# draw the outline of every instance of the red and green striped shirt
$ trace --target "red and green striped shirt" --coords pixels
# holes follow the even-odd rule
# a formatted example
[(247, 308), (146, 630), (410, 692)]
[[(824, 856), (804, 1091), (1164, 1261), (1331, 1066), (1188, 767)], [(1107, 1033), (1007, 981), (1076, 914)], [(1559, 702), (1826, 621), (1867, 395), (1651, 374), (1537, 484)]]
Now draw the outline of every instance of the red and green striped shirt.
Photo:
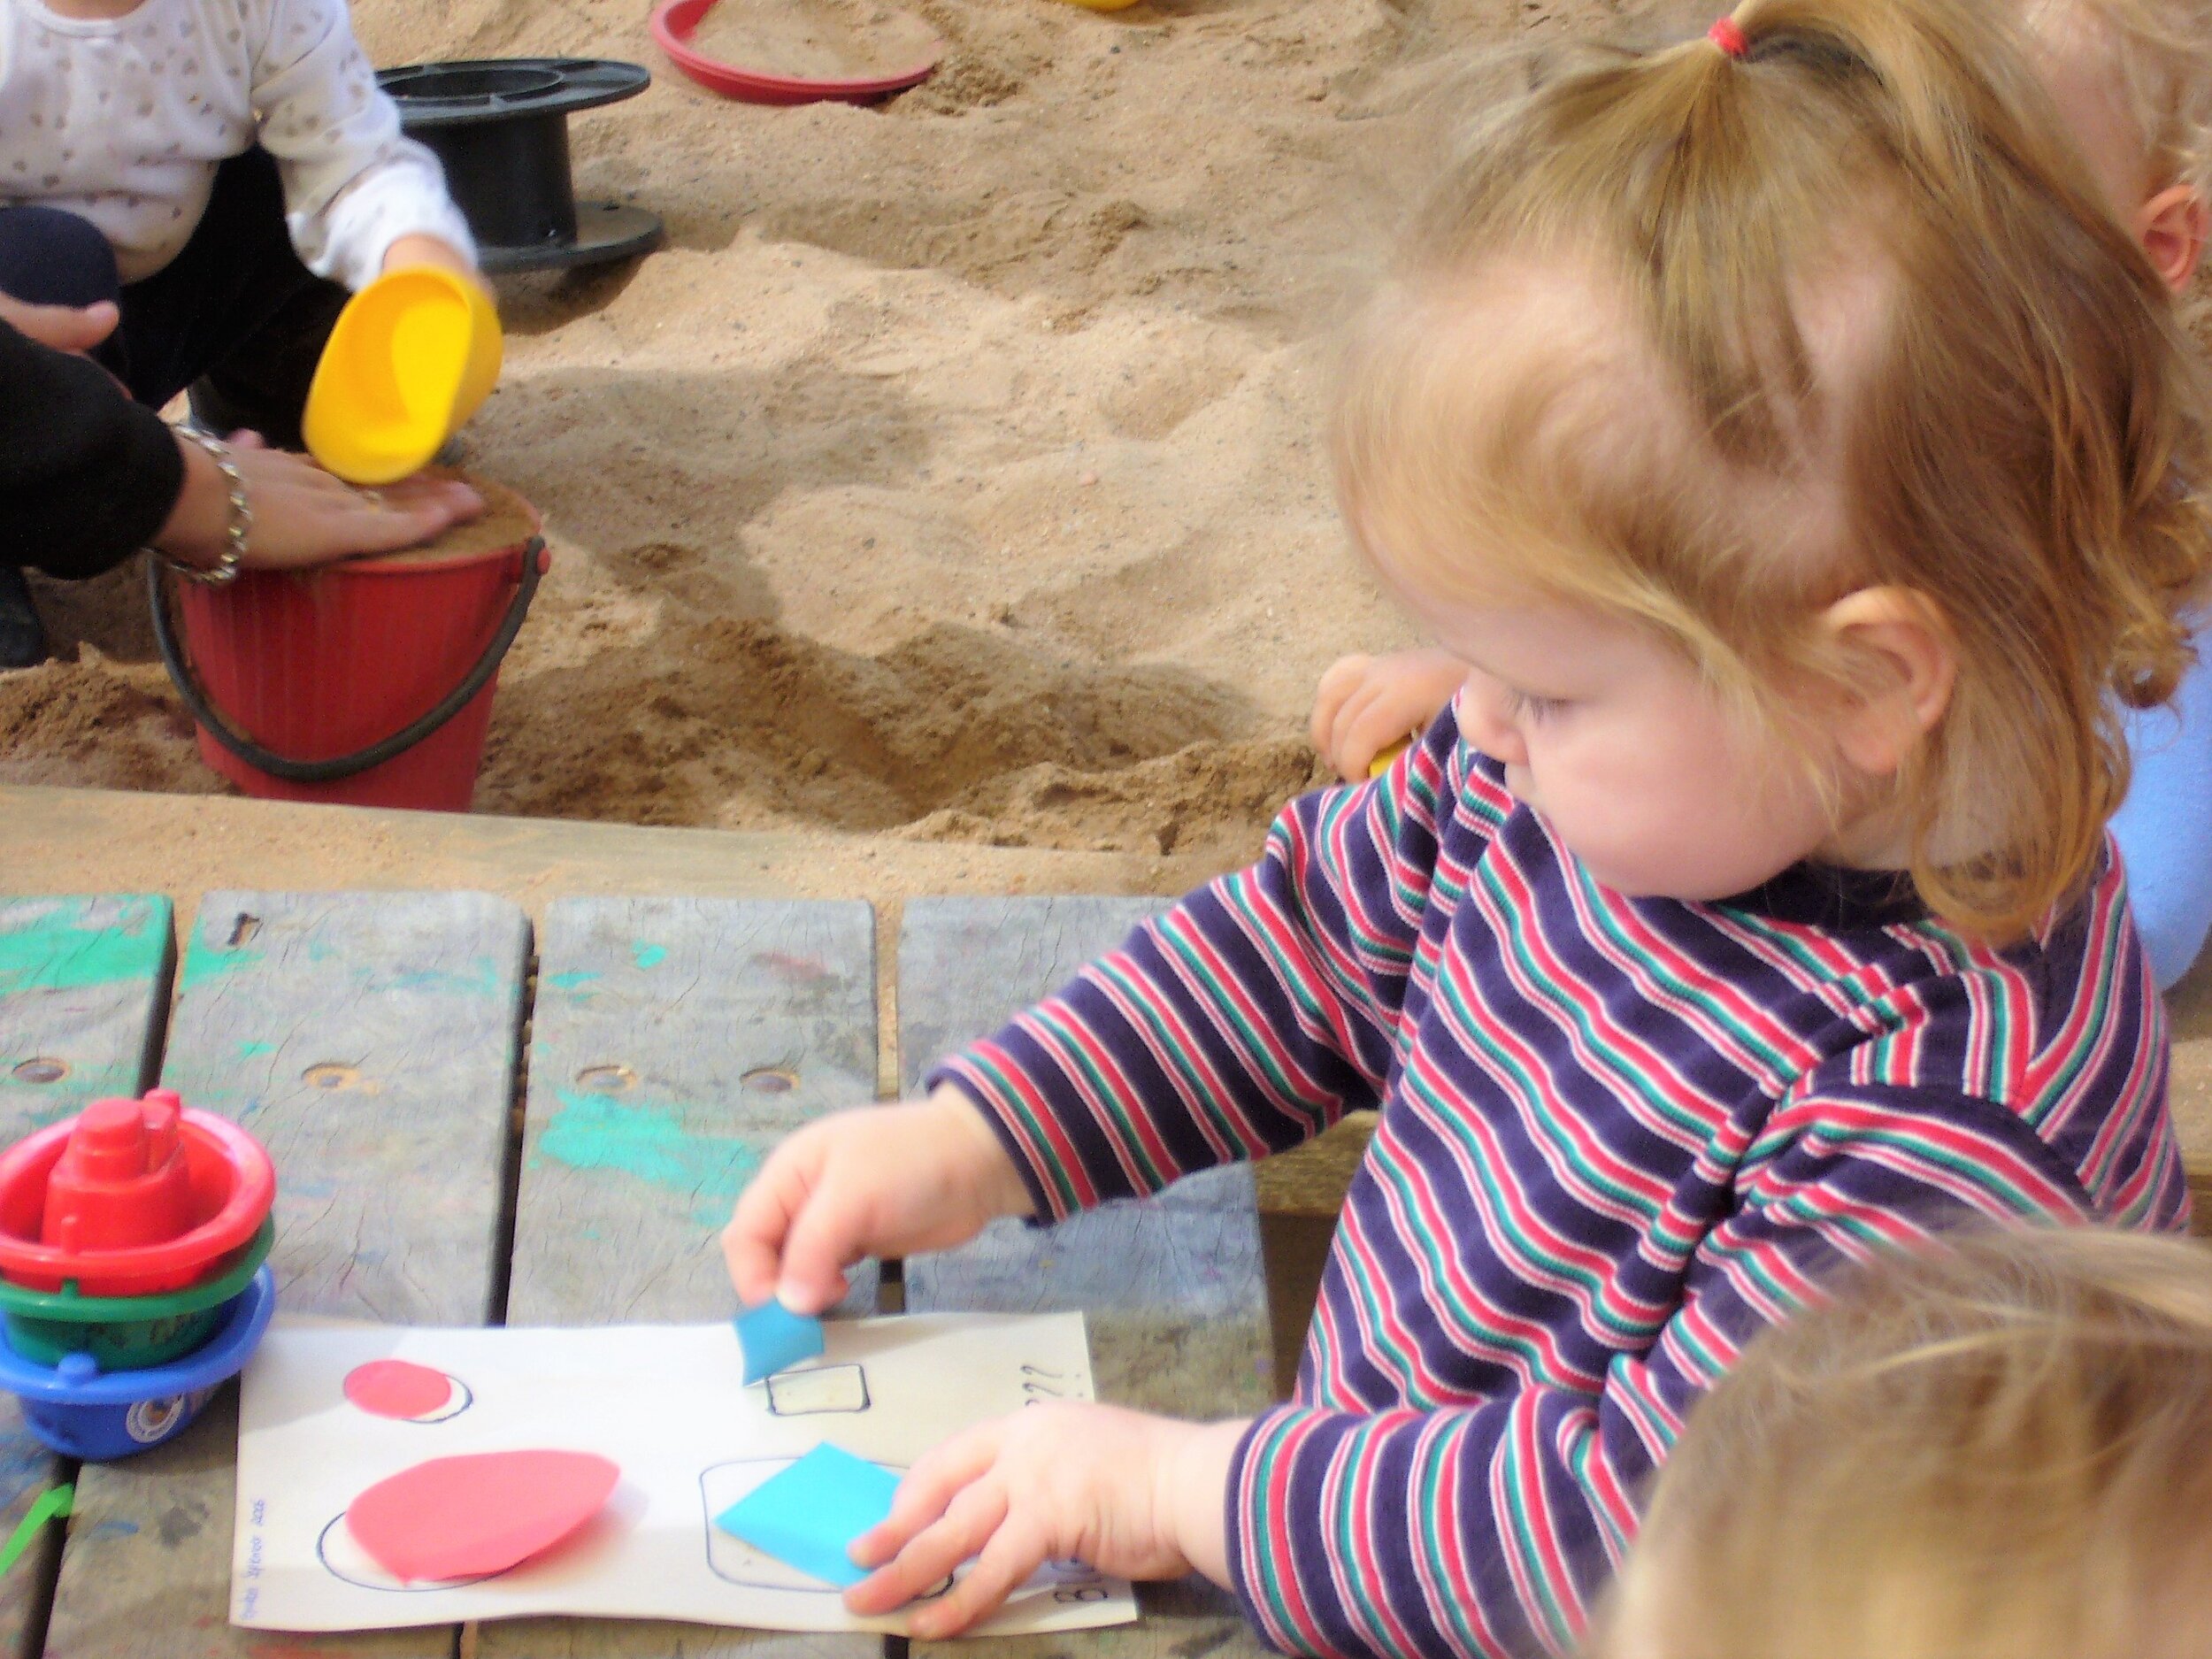
[(1446, 718), (1382, 780), (1302, 798), (1278, 822), (1261, 863), (1192, 895), (1058, 994), (940, 1070), (987, 1109), (1047, 1217), (1155, 1190), (1199, 1168), (1286, 1149), (1358, 1108), (1382, 1112), (1338, 1232), (1293, 1402), (1260, 1417), (1240, 1446), (1226, 1497), (1232, 1564), (1248, 1612), (1281, 1649), (1340, 1655), (1509, 1655), (1567, 1649), (1634, 1530), (1640, 1493), (1694, 1405), (1752, 1334), (1804, 1302), (1836, 1261), (1978, 1219), (2085, 1218), (2157, 1229), (2185, 1225), (2187, 1194), (2165, 1102), (2167, 1033), (2116, 866), (2024, 943), (1993, 950), (1929, 921), (1893, 877), (1801, 868), (1726, 904), (1624, 898), (1595, 885)]

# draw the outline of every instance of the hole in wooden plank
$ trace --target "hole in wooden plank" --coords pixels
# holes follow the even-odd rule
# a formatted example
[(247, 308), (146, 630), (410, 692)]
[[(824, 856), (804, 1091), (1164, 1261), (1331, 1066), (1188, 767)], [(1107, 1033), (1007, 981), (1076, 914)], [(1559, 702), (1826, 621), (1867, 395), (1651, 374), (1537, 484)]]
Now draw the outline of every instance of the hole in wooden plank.
[(13, 1068), (12, 1074), (18, 1080), (33, 1084), (49, 1084), (59, 1081), (68, 1075), (70, 1066), (61, 1059), (40, 1056), (22, 1061)]
[(228, 948), (235, 949), (250, 941), (260, 931), (261, 920), (257, 917), (242, 912), (237, 915), (227, 943)]
[(763, 1067), (754, 1069), (743, 1074), (741, 1080), (745, 1087), (758, 1093), (779, 1094), (787, 1093), (796, 1087), (798, 1080), (795, 1071), (785, 1067)]
[(619, 1093), (634, 1087), (637, 1080), (634, 1072), (627, 1066), (618, 1064), (603, 1064), (585, 1068), (577, 1074), (577, 1085), (588, 1091), (603, 1094)]
[(357, 1068), (342, 1063), (327, 1062), (312, 1064), (302, 1073), (303, 1080), (315, 1088), (333, 1091), (353, 1087), (360, 1081)]

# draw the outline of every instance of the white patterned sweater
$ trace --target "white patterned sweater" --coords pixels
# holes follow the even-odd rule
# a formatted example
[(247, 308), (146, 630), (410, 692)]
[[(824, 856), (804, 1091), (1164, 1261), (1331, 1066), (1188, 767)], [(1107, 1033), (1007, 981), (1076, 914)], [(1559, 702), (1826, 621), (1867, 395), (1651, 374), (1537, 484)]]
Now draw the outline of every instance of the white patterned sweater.
[(104, 233), (127, 284), (157, 273), (183, 249), (207, 206), (218, 164), (259, 143), (278, 161), (291, 237), (303, 262), (315, 272), (356, 289), (374, 279), (393, 241), (413, 233), (434, 235), (473, 256), (473, 244), (433, 154), (401, 135), (398, 117), (353, 36), (343, 0), (148, 0), (119, 19), (79, 19), (59, 16), (35, 0), (0, 0), (0, 204), (41, 204), (80, 214)]

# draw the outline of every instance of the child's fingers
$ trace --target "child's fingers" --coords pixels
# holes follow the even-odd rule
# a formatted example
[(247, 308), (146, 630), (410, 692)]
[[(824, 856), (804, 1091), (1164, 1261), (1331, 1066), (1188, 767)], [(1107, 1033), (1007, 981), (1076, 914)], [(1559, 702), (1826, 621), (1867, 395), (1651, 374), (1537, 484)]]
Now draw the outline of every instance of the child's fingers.
[(984, 1549), (1007, 1519), (1008, 1500), (1002, 1482), (986, 1479), (969, 1486), (957, 1495), (941, 1517), (918, 1533), (894, 1559), (854, 1590), (854, 1610), (864, 1613), (885, 1612), (914, 1601)]
[(910, 1627), (913, 1637), (933, 1640), (953, 1636), (996, 1609), (1012, 1592), (1033, 1575), (1052, 1553), (1042, 1528), (1015, 1517), (997, 1527), (971, 1569), (944, 1598), (916, 1611)]
[(997, 1456), (997, 1436), (987, 1428), (971, 1432), (945, 1443), (918, 1459), (902, 1481), (887, 1519), (855, 1540), (849, 1553), (856, 1564), (872, 1568), (883, 1565), (899, 1555), (913, 1539), (938, 1519), (962, 1492), (991, 1467)]
[(1355, 656), (1340, 658), (1325, 672), (1317, 684), (1314, 705), (1310, 722), (1310, 738), (1315, 749), (1328, 757), (1337, 715), (1347, 697), (1356, 688), (1370, 660), (1364, 657)]
[(1369, 734), (1378, 704), (1384, 695), (1381, 688), (1371, 683), (1363, 687), (1339, 711), (1330, 753), (1341, 775), (1349, 781), (1363, 780), (1379, 745)]
[(811, 1183), (808, 1173), (791, 1155), (772, 1156), (758, 1177), (741, 1194), (721, 1241), (734, 1288), (746, 1305), (758, 1305), (775, 1295), (781, 1271), (783, 1244), (792, 1221), (804, 1202)]
[(864, 1253), (856, 1240), (858, 1228), (851, 1201), (830, 1180), (815, 1184), (792, 1212), (782, 1240), (774, 1294), (791, 1311), (816, 1315), (837, 1302), (849, 1288), (844, 1269)]

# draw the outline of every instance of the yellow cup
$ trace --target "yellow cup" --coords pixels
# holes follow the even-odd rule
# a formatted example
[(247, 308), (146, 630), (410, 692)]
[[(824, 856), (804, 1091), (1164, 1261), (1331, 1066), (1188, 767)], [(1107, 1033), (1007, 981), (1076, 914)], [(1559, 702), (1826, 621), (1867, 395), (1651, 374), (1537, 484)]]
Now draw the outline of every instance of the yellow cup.
[(488, 396), (500, 373), (503, 339), (495, 311), (480, 285), (441, 268), (423, 265), (389, 272), (354, 296), (341, 313), (313, 377), (302, 422), (309, 450), (326, 470), (353, 483), (377, 487), (419, 471)]

